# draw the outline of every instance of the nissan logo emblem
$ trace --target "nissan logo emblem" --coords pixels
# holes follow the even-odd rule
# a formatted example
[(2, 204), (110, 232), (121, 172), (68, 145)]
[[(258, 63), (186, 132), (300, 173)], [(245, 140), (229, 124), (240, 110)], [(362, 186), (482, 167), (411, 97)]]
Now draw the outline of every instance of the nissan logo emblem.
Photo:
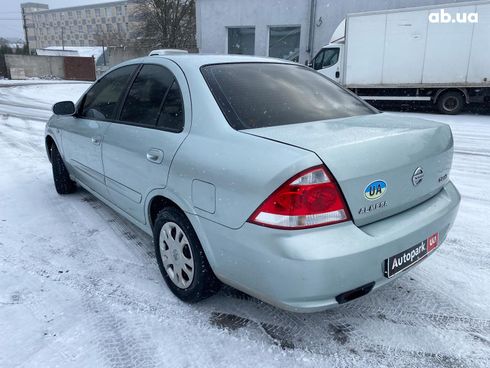
[(418, 167), (414, 172), (412, 176), (412, 182), (414, 186), (416, 186), (421, 183), (424, 177), (424, 172), (422, 168), (420, 167)]

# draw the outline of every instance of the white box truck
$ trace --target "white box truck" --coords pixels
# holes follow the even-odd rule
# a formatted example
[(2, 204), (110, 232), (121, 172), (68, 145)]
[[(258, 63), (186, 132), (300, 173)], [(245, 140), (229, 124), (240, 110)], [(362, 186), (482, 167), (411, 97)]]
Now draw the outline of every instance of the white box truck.
[(335, 31), (329, 44), (320, 50), (310, 64), (314, 69), (350, 89), (367, 101), (430, 101), (437, 105), (440, 112), (448, 114), (458, 114), (468, 103), (490, 103), (490, 1), (478, 1), (434, 6), (362, 13), (348, 15)]

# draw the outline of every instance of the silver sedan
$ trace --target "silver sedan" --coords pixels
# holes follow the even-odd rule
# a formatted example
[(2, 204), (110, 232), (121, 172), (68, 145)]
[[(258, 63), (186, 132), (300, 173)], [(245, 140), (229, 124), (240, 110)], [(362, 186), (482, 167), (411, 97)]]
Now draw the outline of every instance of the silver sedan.
[(168, 286), (177, 297), (188, 302), (195, 302), (211, 295), (224, 283), (284, 309), (305, 312), (321, 310), (356, 299), (383, 285), (434, 253), (444, 240), (455, 219), (460, 201), (459, 193), (449, 179), (453, 153), (452, 133), (447, 125), (413, 118), (400, 118), (381, 113), (325, 77), (301, 65), (281, 60), (241, 56), (211, 56), (185, 54), (151, 56), (126, 62), (115, 67), (94, 83), (76, 104), (67, 100), (54, 105), (54, 115), (46, 125), (46, 149), (52, 163), (55, 187), (59, 194), (71, 193), (81, 186), (145, 231), (153, 236), (159, 268)]

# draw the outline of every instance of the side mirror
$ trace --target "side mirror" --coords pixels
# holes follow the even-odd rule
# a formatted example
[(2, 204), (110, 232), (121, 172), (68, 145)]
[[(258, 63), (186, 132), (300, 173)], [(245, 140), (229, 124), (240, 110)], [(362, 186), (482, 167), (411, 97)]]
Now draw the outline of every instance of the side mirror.
[(75, 112), (75, 106), (73, 102), (71, 101), (63, 101), (54, 104), (52, 109), (55, 115), (73, 115)]

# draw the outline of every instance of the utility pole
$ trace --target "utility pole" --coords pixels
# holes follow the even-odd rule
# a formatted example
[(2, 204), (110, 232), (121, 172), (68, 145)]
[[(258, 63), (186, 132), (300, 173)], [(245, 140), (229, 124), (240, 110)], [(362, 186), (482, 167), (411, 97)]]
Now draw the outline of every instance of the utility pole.
[(30, 52), (29, 42), (28, 35), (28, 31), (27, 27), (26, 18), (25, 10), (22, 6), (21, 11), (22, 9), (22, 14), (23, 26), (25, 34), (25, 37), (27, 48), (29, 51)]
[(105, 42), (103, 39), (102, 43), (103, 61), (103, 65), (106, 66), (106, 62), (105, 47)]
[(63, 52), (65, 50), (64, 45), (64, 28), (62, 25), (61, 30), (61, 36), (62, 48)]

